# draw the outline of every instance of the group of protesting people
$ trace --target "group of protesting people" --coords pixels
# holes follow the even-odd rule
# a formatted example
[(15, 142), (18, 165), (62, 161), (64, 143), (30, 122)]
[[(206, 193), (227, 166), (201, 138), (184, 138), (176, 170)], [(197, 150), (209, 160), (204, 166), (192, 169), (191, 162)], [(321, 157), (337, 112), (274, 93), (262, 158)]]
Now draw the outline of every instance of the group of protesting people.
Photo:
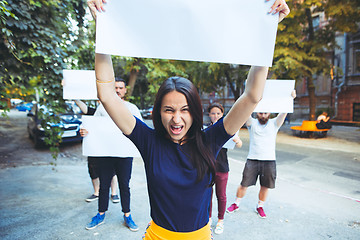
[[(285, 119), (286, 114), (280, 114), (274, 119), (270, 119), (270, 113), (257, 113), (257, 120), (250, 117), (257, 104), (261, 100), (269, 67), (252, 66), (248, 73), (245, 91), (236, 101), (225, 117), (223, 108), (220, 104), (209, 106), (209, 114), (212, 124), (203, 130), (203, 108), (196, 87), (187, 79), (180, 77), (171, 77), (164, 81), (157, 92), (152, 114), (154, 129), (147, 126), (142, 120), (137, 108), (132, 104), (123, 100), (117, 89), (118, 82), (115, 78), (111, 55), (95, 53), (95, 66), (97, 93), (101, 103), (94, 113), (102, 112), (101, 116), (109, 116), (121, 131), (138, 149), (144, 162), (150, 206), (151, 220), (142, 239), (212, 239), (211, 222), (211, 205), (213, 184), (218, 200), (218, 221), (214, 232), (219, 234), (223, 232), (226, 203), (226, 186), (229, 169), (226, 150), (222, 146), (231, 139), (241, 148), (241, 140), (236, 135), (245, 122), (250, 134), (250, 151), (243, 174), (243, 179), (237, 193), (237, 199), (226, 211), (233, 212), (237, 210), (241, 199), (245, 194), (247, 187), (255, 184), (259, 175), (261, 187), (257, 212), (261, 218), (266, 217), (263, 208), (269, 189), (275, 187), (276, 172), (275, 153), (275, 142), (276, 134)], [(129, 183), (131, 175), (132, 158), (100, 157), (97, 161), (99, 172), (100, 185), (98, 211), (86, 228), (91, 229), (103, 223), (109, 200), (109, 188), (115, 174), (119, 183), (121, 204), (125, 223), (130, 230), (135, 231), (139, 229), (133, 220), (130, 211), (130, 198)], [(279, 22), (290, 12), (285, 0), (276, 0), (269, 12), (279, 13)], [(89, 0), (88, 5), (95, 20), (97, 11), (104, 11), (104, 0)], [(88, 133), (83, 130), (83, 137)]]

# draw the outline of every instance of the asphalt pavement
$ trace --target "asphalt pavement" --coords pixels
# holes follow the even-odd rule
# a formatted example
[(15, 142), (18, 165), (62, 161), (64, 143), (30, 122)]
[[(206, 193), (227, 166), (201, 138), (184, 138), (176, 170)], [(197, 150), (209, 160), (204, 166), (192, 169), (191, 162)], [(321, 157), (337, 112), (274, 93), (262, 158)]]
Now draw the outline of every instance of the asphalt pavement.
[[(360, 160), (360, 128), (334, 126), (325, 139), (302, 139), (291, 135), (290, 126), (302, 122), (296, 121), (282, 127), (277, 139), (279, 154), (278, 178), (276, 189), (271, 190), (265, 208), (268, 218), (260, 219), (255, 212), (259, 185), (249, 188), (246, 196), (242, 201), (239, 211), (231, 214), (226, 213), (224, 233), (220, 235), (214, 234), (214, 239), (330, 239), (360, 239)], [(131, 209), (132, 215), (140, 230), (136, 232), (129, 231), (123, 224), (120, 204), (109, 203), (109, 207), (104, 224), (92, 230), (86, 230), (85, 226), (97, 212), (97, 202), (86, 203), (85, 199), (91, 192), (92, 188), (87, 169), (86, 157), (81, 156), (81, 143), (72, 148), (63, 147), (55, 166), (43, 161), (39, 163), (33, 158), (33, 164), (19, 165), (0, 169), (0, 239), (141, 239), (150, 218), (150, 213), (144, 168), (141, 158), (134, 159), (131, 183)], [(230, 171), (227, 192), (229, 204), (234, 198), (236, 189), (241, 180), (243, 167), (245, 163), (248, 143), (248, 135), (246, 130), (240, 130), (240, 136), (244, 142), (244, 147), (240, 150), (229, 150)], [(343, 161), (344, 167), (352, 168), (351, 177), (344, 177), (339, 187), (335, 185), (340, 177), (333, 174), (327, 178), (322, 174), (333, 169), (337, 161)], [(302, 165), (303, 161), (314, 162), (316, 157), (316, 162), (323, 161), (325, 167), (316, 169), (309, 168), (307, 172), (297, 172), (297, 167), (302, 169), (308, 166)], [(213, 226), (216, 221), (217, 203), (213, 198)], [(307, 180), (318, 175), (319, 179), (315, 182)], [(42, 153), (50, 157), (49, 152), (43, 151)], [(350, 174), (350, 169), (346, 169), (342, 171)]]

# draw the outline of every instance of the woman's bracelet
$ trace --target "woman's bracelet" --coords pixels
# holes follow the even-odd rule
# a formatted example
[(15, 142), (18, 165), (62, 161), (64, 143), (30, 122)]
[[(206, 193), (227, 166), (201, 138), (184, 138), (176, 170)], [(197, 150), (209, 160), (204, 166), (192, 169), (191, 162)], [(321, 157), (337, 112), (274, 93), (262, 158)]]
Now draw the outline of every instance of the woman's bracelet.
[(109, 83), (114, 82), (114, 80), (104, 81), (102, 81), (98, 79), (96, 79), (96, 82), (99, 83)]

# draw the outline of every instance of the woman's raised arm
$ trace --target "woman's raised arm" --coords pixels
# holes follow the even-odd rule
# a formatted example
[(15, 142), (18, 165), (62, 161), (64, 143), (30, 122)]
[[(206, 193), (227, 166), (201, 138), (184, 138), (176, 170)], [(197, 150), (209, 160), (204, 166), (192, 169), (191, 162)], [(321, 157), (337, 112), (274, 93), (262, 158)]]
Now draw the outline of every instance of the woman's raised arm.
[(96, 82), (98, 98), (104, 106), (104, 107), (112, 119), (124, 134), (129, 135), (135, 127), (136, 122), (135, 118), (124, 104), (122, 99), (116, 94), (115, 87), (115, 80), (112, 62), (110, 55), (101, 54), (95, 53), (95, 66)]
[(264, 67), (252, 66), (249, 72), (244, 93), (240, 97), (234, 104), (227, 115), (223, 119), (225, 131), (230, 135), (235, 134), (248, 119), (251, 114), (262, 97), (264, 87), (268, 72), (268, 67)]
[[(245, 91), (241, 96), (234, 104), (224, 119), (224, 126), (227, 133), (231, 135), (235, 134), (240, 128), (248, 119), (251, 114), (262, 97), (264, 87), (268, 72), (268, 68), (264, 67), (252, 66), (248, 75)], [(279, 13), (279, 23), (290, 13), (290, 9), (287, 5), (285, 0), (276, 0), (272, 6), (269, 12), (273, 14)]]
[[(97, 91), (98, 97), (101, 102), (110, 116), (123, 133), (127, 135), (131, 133), (135, 126), (136, 122), (135, 118), (127, 108), (121, 99), (116, 93), (115, 88), (115, 77), (111, 57), (111, 55), (101, 54), (95, 53), (95, 68)], [(89, 0), (88, 4), (91, 14), (96, 21), (96, 13), (101, 11), (105, 11), (104, 6), (105, 0)]]

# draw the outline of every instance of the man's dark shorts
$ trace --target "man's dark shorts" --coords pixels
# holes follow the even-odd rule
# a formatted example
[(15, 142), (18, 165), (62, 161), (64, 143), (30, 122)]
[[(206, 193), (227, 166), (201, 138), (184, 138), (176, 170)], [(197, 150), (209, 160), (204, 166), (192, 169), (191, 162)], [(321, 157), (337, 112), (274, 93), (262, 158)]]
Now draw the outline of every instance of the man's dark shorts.
[(275, 188), (276, 172), (276, 161), (264, 161), (249, 159), (248, 158), (243, 171), (243, 178), (241, 184), (241, 186), (245, 187), (249, 187), (250, 186), (255, 185), (258, 177), (259, 176), (260, 181), (260, 185), (269, 188)]

